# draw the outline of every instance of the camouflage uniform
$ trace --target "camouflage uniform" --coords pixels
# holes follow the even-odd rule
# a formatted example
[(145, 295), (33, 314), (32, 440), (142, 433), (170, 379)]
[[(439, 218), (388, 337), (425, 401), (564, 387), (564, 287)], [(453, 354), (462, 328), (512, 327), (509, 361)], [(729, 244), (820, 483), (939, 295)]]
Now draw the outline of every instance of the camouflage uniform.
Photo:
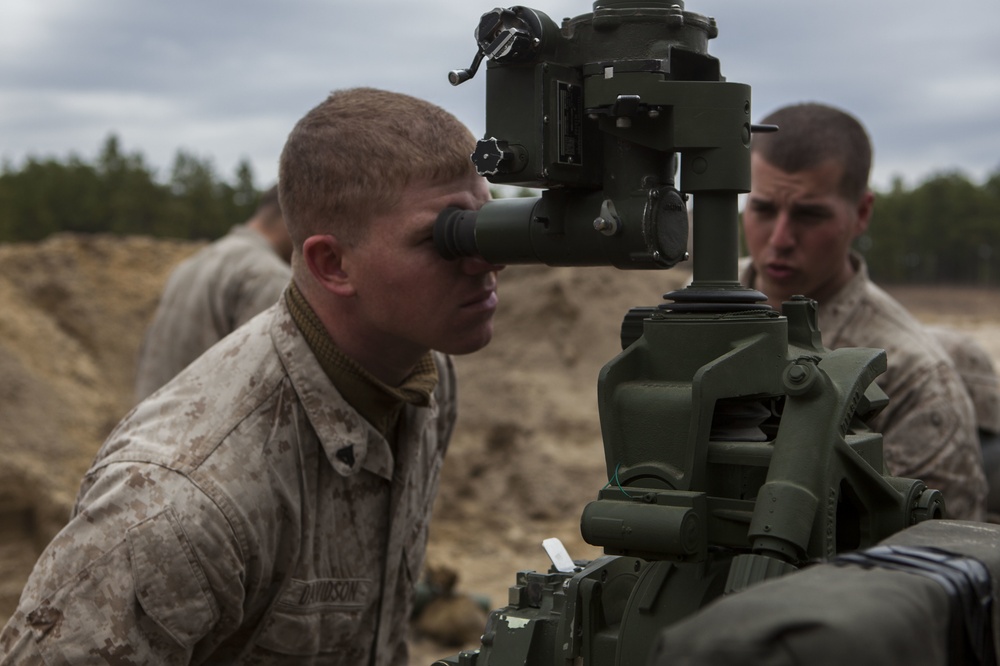
[(454, 372), (448, 357), (434, 353), (439, 380), (428, 407), (405, 406), (397, 432), (397, 453), (332, 387), (282, 301), (219, 343), (153, 397), (139, 405), (111, 434), (83, 482), (72, 519), (42, 555), (25, 588), (18, 609), (0, 635), (3, 664), (181, 664), (185, 663), (399, 665), (407, 661), (406, 632), (414, 585), (422, 569), (430, 514), (445, 450), (455, 419)]
[[(856, 253), (851, 256), (857, 273), (833, 298), (819, 304), (818, 321), (824, 345), (829, 348), (860, 347), (885, 349), (889, 368), (876, 381), (890, 398), (889, 404), (871, 425), (883, 434), (885, 458), (890, 473), (896, 476), (920, 479), (945, 494), (948, 518), (975, 520), (984, 519), (986, 485), (972, 404), (960, 378), (942, 348), (918, 322), (895, 300), (871, 281), (863, 258)], [(752, 265), (747, 259), (740, 272), (743, 284), (752, 285), (755, 277)]]
[(1000, 381), (989, 353), (971, 335), (949, 328), (937, 326), (928, 328), (951, 358), (971, 397), (974, 406), (988, 489), (986, 506), (987, 512), (986, 521), (1000, 524)]
[(928, 329), (946, 351), (953, 362), (969, 393), (974, 405), (977, 425), (983, 433), (994, 436), (1000, 434), (1000, 381), (989, 353), (971, 336), (957, 330), (941, 326), (928, 327)]
[(145, 336), (139, 356), (135, 390), (136, 401), (143, 400), (174, 377), (192, 361), (236, 328), (275, 303), (291, 279), (291, 267), (281, 259), (262, 235), (244, 225), (236, 225), (224, 236), (181, 263), (170, 275), (152, 322)]

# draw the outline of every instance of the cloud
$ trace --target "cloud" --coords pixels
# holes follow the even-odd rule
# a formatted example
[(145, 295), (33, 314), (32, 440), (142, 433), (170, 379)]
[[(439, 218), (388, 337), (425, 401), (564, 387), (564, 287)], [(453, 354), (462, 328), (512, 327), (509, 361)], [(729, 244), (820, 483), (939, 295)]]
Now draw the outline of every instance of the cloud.
[[(30, 155), (95, 154), (107, 133), (116, 131), (127, 149), (142, 151), (151, 163), (167, 168), (178, 148), (212, 157), (222, 173), (229, 173), (241, 158), (250, 159), (261, 182), (274, 180), (278, 153), (292, 124), (332, 89), (358, 85), (378, 86), (421, 96), (452, 111), (478, 135), (485, 131), (483, 74), (455, 89), (446, 80), (447, 71), (468, 66), (476, 50), (472, 34), (480, 15), (496, 6), (449, 0), (368, 0), (362, 4), (319, 0), (235, 0), (147, 2), (128, 0), (5, 0), (0, 25), (0, 155), (16, 161)], [(1000, 165), (1000, 131), (995, 122), (1000, 96), (1000, 56), (992, 33), (1000, 18), (997, 0), (960, 0), (940, 10), (920, 9), (907, 0), (846, 0), (822, 4), (783, 0), (752, 3), (741, 0), (687, 0), (685, 10), (716, 18), (720, 35), (708, 45), (728, 80), (751, 85), (755, 119), (783, 104), (806, 100), (824, 101), (855, 112), (869, 128), (876, 145), (875, 182), (884, 185), (897, 172), (912, 182), (933, 171), (958, 167), (979, 178)], [(557, 21), (591, 12), (591, 0), (553, 0), (530, 5)]]

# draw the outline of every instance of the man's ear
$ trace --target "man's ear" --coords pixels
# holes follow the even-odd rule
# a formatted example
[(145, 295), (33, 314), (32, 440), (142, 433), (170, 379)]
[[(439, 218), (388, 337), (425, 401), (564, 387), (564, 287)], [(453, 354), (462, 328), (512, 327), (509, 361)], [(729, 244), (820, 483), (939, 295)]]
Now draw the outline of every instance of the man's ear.
[(310, 273), (318, 284), (331, 293), (342, 296), (350, 297), (354, 295), (355, 290), (350, 277), (344, 267), (344, 255), (345, 249), (342, 243), (333, 235), (313, 235), (304, 240), (302, 251), (303, 259)]
[(858, 203), (856, 212), (857, 214), (857, 225), (855, 229), (855, 237), (858, 237), (867, 231), (874, 207), (874, 194), (871, 190), (867, 190)]

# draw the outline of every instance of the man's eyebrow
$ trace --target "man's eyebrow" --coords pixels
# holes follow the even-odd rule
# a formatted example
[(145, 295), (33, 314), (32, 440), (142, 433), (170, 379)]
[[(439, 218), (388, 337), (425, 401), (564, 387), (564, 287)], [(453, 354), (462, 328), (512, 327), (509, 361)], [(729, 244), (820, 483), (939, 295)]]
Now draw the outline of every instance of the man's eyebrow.
[(832, 209), (828, 204), (822, 203), (797, 203), (792, 206), (792, 212), (800, 214), (821, 215), (827, 215), (831, 213)]

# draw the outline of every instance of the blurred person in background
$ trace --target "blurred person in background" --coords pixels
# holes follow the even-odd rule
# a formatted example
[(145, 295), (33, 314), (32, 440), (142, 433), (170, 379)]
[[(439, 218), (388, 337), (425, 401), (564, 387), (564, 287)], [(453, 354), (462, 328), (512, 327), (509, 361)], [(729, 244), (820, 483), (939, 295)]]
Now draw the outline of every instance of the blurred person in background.
[(743, 231), (750, 256), (741, 264), (740, 281), (764, 293), (773, 308), (794, 295), (804, 295), (818, 302), (818, 323), (826, 348), (863, 347), (886, 349), (889, 370), (875, 380), (890, 398), (888, 406), (874, 419), (872, 426), (883, 434), (885, 459), (891, 475), (919, 479), (944, 493), (948, 518), (982, 520), (985, 515), (986, 484), (973, 407), (959, 375), (939, 343), (900, 304), (870, 280), (864, 258), (852, 248), (852, 242), (869, 228), (875, 198), (868, 185), (872, 156), (871, 140), (861, 123), (850, 114), (824, 104), (807, 103), (779, 108), (760, 122), (779, 126), (778, 132), (755, 134), (751, 144), (751, 186), (743, 216)]
[(291, 279), (290, 259), (292, 251), (291, 240), (280, 210), (276, 185), (264, 193), (253, 216), (178, 265), (169, 276), (156, 311), (140, 348), (134, 393), (136, 402), (143, 400), (170, 380), (214, 344), (276, 302)]
[(977, 340), (968, 334), (946, 326), (930, 326), (926, 328), (938, 340), (953, 362), (973, 402), (979, 439), (982, 451), (989, 492), (987, 498), (987, 518), (989, 522), (1000, 523), (1000, 381), (993, 361), (989, 354)]

